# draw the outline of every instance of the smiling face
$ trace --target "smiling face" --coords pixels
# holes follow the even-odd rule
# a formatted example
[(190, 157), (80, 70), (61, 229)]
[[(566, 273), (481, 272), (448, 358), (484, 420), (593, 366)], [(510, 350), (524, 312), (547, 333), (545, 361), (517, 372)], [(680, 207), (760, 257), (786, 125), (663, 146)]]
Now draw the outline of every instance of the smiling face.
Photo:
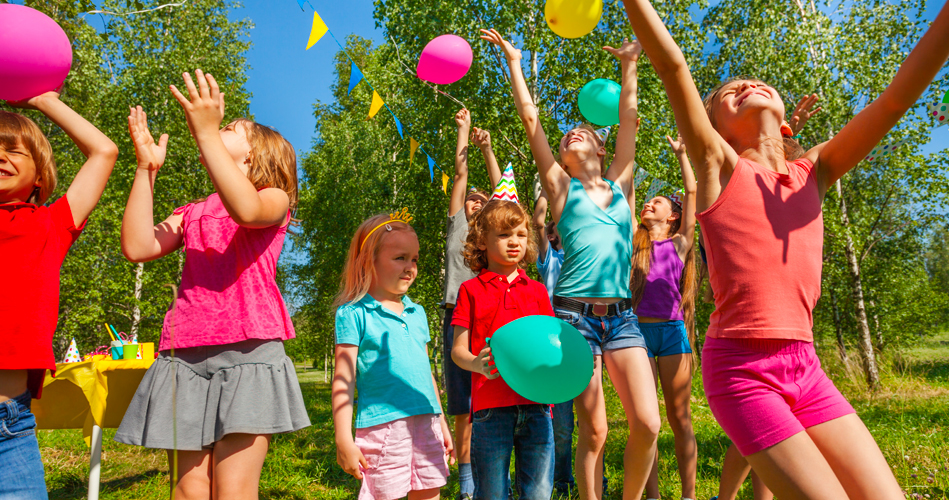
[(0, 146), (0, 203), (15, 202), (25, 202), (41, 184), (41, 180), (37, 174), (37, 168), (29, 149), (19, 142), (11, 147)]
[[(379, 250), (373, 262), (374, 272), (372, 289), (380, 291), (391, 298), (400, 297), (406, 293), (418, 274), (417, 264), (419, 253), (419, 246), (418, 239), (415, 233), (410, 231), (393, 231), (385, 233), (379, 243)], [(384, 226), (378, 231), (386, 231)]]
[(486, 233), (484, 242), (479, 247), (487, 253), (488, 268), (496, 272), (500, 269), (518, 265), (527, 253), (530, 233), (527, 220), (516, 226), (508, 229), (500, 229), (490, 228)]
[(0, 111), (0, 203), (30, 202), (39, 205), (45, 202), (56, 186), (56, 170), (50, 144), (37, 125), (27, 117), (14, 113)]
[[(737, 80), (724, 84), (707, 99), (706, 108), (713, 125), (726, 141), (748, 133), (759, 135), (762, 127), (773, 127), (776, 132), (788, 126), (784, 120), (786, 111), (782, 98), (775, 89), (758, 80)], [(785, 130), (790, 131), (789, 127)]]
[(465, 201), (464, 208), (466, 217), (469, 221), (476, 212), (482, 209), (487, 200), (479, 191), (468, 195)]
[(578, 127), (571, 130), (561, 138), (559, 152), (563, 165), (569, 174), (573, 175), (570, 170), (577, 165), (581, 165), (586, 161), (595, 158), (602, 164), (602, 159), (605, 158), (606, 150), (593, 130), (586, 127)]
[(640, 215), (640, 219), (645, 226), (651, 227), (657, 224), (665, 224), (671, 226), (675, 220), (679, 218), (679, 214), (674, 209), (672, 202), (667, 198), (663, 196), (657, 196), (645, 203)]

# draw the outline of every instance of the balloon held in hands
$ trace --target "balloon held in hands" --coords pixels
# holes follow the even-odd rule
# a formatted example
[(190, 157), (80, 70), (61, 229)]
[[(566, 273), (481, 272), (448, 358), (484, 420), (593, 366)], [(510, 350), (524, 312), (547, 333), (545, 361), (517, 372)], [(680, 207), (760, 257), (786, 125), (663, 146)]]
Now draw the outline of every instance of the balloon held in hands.
[(2, 4), (0, 8), (0, 99), (12, 101), (26, 100), (49, 91), (56, 91), (61, 87), (71, 68), (72, 58), (71, 44), (63, 29), (52, 19), (39, 11), (25, 6), (13, 4)]
[(596, 79), (586, 84), (580, 91), (578, 97), (578, 106), (585, 119), (599, 126), (609, 126), (619, 123), (619, 105), (621, 90), (621, 86), (615, 82), (605, 79)]
[(545, 19), (553, 32), (564, 38), (579, 38), (594, 30), (602, 15), (602, 0), (547, 0), (544, 12)]
[(498, 329), (489, 340), (496, 368), (508, 386), (523, 397), (541, 404), (554, 404), (568, 401), (579, 395), (588, 385), (593, 374), (593, 355), (588, 343), (576, 328), (557, 318), (549, 316), (537, 315), (520, 318)]
[(420, 79), (436, 84), (448, 84), (456, 82), (466, 75), (470, 68), (473, 58), (472, 49), (466, 40), (456, 35), (446, 34), (431, 40), (422, 51), (417, 68), (417, 74)]

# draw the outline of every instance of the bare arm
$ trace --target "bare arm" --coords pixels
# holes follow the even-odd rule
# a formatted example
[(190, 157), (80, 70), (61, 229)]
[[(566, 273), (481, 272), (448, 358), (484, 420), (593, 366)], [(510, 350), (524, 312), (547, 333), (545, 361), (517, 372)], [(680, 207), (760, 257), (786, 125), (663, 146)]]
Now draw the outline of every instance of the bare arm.
[(620, 60), (623, 76), (619, 107), (620, 124), (617, 138), (614, 158), (606, 173), (606, 178), (618, 184), (627, 197), (633, 196), (633, 179), (636, 148), (636, 137), (638, 126), (637, 79), (637, 62), (642, 50), (641, 46), (635, 39), (631, 42), (625, 39), (619, 49), (603, 47)]
[(461, 368), (467, 371), (479, 373), (490, 379), (498, 378), (500, 375), (494, 367), (494, 362), (490, 347), (486, 347), (476, 356), (471, 353), (469, 349), (469, 337), (470, 333), (469, 329), (458, 326), (454, 326), (454, 341), (451, 353), (452, 360)]
[(344, 471), (361, 480), (363, 475), (358, 466), (368, 467), (368, 463), (362, 453), (355, 445), (352, 428), (354, 399), (356, 380), (356, 361), (358, 354), (358, 346), (347, 344), (337, 344), (335, 351), (335, 370), (331, 390), (331, 395), (335, 440), (337, 451), (337, 461)]
[(66, 194), (75, 225), (79, 225), (88, 218), (102, 196), (108, 179), (112, 172), (119, 153), (117, 146), (106, 135), (60, 100), (57, 92), (47, 92), (26, 101), (7, 103), (14, 107), (39, 110), (66, 133), (87, 159), (68, 188)]
[(455, 159), (455, 168), (448, 215), (453, 216), (463, 209), (466, 195), (468, 180), (468, 136), (471, 123), (469, 110), (465, 108), (456, 113), (454, 120), (457, 127), (457, 139)]
[(259, 191), (240, 169), (226, 148), (219, 131), (224, 112), (224, 95), (220, 93), (218, 85), (211, 75), (204, 75), (201, 70), (196, 70), (196, 77), (198, 84), (197, 89), (189, 74), (185, 73), (184, 77), (190, 100), (182, 95), (175, 86), (171, 86), (172, 92), (183, 108), (211, 179), (229, 215), (241, 226), (256, 228), (268, 227), (285, 223), (288, 217), (289, 197), (285, 191), (275, 188), (266, 188)]
[(490, 134), (488, 130), (475, 127), (472, 131), (472, 139), (481, 151), (485, 159), (486, 166), (491, 184), (492, 191), (497, 186), (501, 179), (502, 173), (492, 148)]
[(153, 200), (154, 184), (157, 174), (165, 159), (168, 134), (163, 134), (156, 145), (147, 125), (147, 114), (139, 107), (130, 109), (128, 120), (129, 130), (136, 153), (137, 167), (129, 199), (124, 212), (121, 233), (121, 247), (126, 258), (132, 262), (146, 262), (157, 259), (181, 247), (183, 242), (182, 215), (174, 213), (158, 225), (154, 225)]
[(822, 194), (841, 177), (860, 162), (897, 123), (910, 107), (914, 105), (944, 65), (949, 57), (949, 3), (945, 3), (930, 27), (908, 56), (889, 85), (880, 96), (861, 111), (831, 140), (808, 151), (806, 156), (816, 164)]
[(547, 238), (546, 230), (547, 198), (546, 192), (542, 188), (535, 202), (533, 218), (532, 222), (536, 232), (538, 250), (538, 254), (542, 260), (547, 254), (549, 242)]
[(683, 54), (648, 0), (624, 0), (625, 7), (633, 29), (663, 83), (680, 132), (685, 141), (691, 158), (695, 165), (698, 183), (701, 188), (697, 193), (697, 210), (705, 210), (717, 199), (722, 189), (722, 183), (719, 177), (723, 170), (728, 176), (738, 161), (738, 155), (721, 137), (714, 129), (707, 115), (700, 95), (696, 87)]
[(511, 82), (513, 95), (516, 107), (526, 132), (534, 160), (540, 174), (542, 184), (550, 196), (555, 215), (559, 218), (559, 214), (565, 201), (570, 179), (568, 175), (556, 161), (542, 126), (539, 119), (537, 108), (533, 101), (528, 88), (520, 65), (521, 53), (516, 49), (495, 30), (482, 30), (481, 38), (501, 47), (505, 53), (511, 73)]
[(678, 160), (683, 184), (682, 219), (678, 232), (674, 237), (676, 248), (681, 260), (685, 261), (685, 257), (694, 244), (694, 232), (696, 221), (695, 211), (696, 207), (696, 195), (697, 187), (695, 177), (692, 171), (685, 145), (680, 137), (674, 140), (670, 137), (666, 137)]

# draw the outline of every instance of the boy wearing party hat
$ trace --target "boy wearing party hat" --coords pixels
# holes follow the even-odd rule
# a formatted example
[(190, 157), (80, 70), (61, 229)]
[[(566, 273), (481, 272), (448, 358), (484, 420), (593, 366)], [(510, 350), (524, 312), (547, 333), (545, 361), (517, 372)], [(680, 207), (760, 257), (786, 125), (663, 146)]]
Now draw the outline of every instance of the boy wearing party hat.
[(511, 487), (509, 470), (512, 453), (517, 450), (515, 465), (515, 483), (521, 500), (550, 499), (553, 488), (554, 443), (550, 406), (530, 401), (513, 391), (496, 370), (488, 339), (500, 328), (514, 320), (531, 315), (554, 315), (545, 286), (527, 277), (524, 268), (536, 258), (536, 242), (532, 239), (531, 217), (518, 202), (512, 167), (508, 165), (489, 202), (472, 218), (464, 252), (466, 262), (477, 277), (464, 282), (459, 289), (452, 322), (455, 337), (452, 358), (462, 368), (472, 373), (471, 415), (472, 419), (471, 458), (475, 479), (474, 500), (507, 498)]

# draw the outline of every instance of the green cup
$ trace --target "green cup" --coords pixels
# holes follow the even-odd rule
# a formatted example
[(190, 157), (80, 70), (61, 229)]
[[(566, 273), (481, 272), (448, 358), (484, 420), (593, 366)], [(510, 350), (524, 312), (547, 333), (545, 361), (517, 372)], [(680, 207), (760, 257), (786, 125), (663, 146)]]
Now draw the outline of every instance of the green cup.
[(139, 345), (137, 344), (124, 344), (122, 347), (123, 355), (122, 359), (129, 360), (135, 360), (137, 356)]

